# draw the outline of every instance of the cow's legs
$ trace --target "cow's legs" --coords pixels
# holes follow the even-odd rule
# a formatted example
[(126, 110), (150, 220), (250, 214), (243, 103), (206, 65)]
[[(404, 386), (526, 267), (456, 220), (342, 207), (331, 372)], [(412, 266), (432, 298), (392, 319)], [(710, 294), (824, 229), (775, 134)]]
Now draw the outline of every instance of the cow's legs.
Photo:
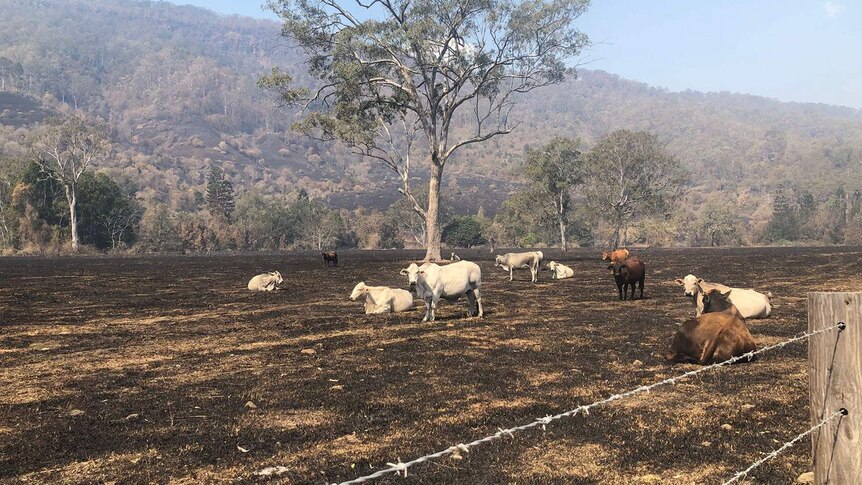
[(644, 286), (644, 282), (645, 280), (643, 277), (640, 281), (640, 299), (643, 299)]
[(478, 317), (483, 317), (483, 310), (481, 300), (480, 288), (475, 288), (477, 289), (473, 290), (476, 299), (476, 303), (478, 310)]
[(513, 281), (513, 268), (509, 267), (510, 282)]
[(434, 296), (436, 297), (432, 297), (430, 309), (430, 321), (434, 321), (435, 319), (435, 314), (437, 305), (439, 301), (439, 297)]
[(427, 298), (425, 299), (426, 311), (424, 319), (423, 317), (423, 322), (426, 322), (430, 320), (433, 320), (432, 303), (431, 298)]
[(476, 296), (473, 290), (466, 290), (465, 297), (467, 301), (468, 305), (468, 317), (475, 317), (477, 313), (477, 305)]

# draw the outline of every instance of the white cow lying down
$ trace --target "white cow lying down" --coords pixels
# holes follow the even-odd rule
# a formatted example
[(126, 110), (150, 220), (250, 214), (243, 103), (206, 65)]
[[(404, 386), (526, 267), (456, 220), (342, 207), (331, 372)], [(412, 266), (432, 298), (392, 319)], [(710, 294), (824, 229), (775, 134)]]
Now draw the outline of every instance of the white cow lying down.
[(772, 293), (763, 294), (751, 289), (733, 288), (720, 284), (707, 282), (689, 273), (684, 279), (675, 279), (676, 283), (684, 288), (684, 292), (686, 296), (693, 298), (696, 306), (696, 316), (700, 316), (703, 311), (703, 295), (714, 289), (718, 290), (723, 293), (729, 291), (728, 300), (735, 306), (745, 319), (753, 318), (754, 319), (767, 318), (771, 312), (771, 304), (769, 298)]
[(278, 285), (283, 284), (283, 279), (279, 271), (264, 273), (253, 277), (248, 283), (247, 288), (252, 291), (272, 291), (276, 289)]
[(573, 269), (557, 262), (553, 261), (547, 264), (548, 268), (552, 272), (551, 279), (562, 279), (569, 278), (573, 277), (574, 273)]
[(407, 276), (411, 290), (415, 291), (416, 295), (425, 302), (426, 312), (423, 321), (434, 321), (436, 307), (441, 297), (451, 301), (459, 299), (463, 295), (467, 297), (469, 309), (469, 315), (483, 317), (480, 289), (481, 283), (481, 269), (477, 264), (467, 261), (461, 261), (442, 266), (432, 263), (425, 263), (420, 267), (412, 263), (408, 268), (401, 270), (401, 274)]
[(354, 288), (350, 296), (350, 301), (355, 301), (365, 294), (365, 302), (364, 306), (366, 314), (378, 314), (408, 311), (414, 307), (414, 299), (412, 294), (408, 291), (401, 289), (394, 289), (383, 286), (367, 286), (364, 282), (360, 282)]

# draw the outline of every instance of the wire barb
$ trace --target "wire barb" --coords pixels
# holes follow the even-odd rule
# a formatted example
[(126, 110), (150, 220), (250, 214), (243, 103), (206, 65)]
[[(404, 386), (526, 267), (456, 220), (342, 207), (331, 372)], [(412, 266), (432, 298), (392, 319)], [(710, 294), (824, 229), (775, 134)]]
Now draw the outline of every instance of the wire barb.
[(764, 463), (776, 457), (783, 452), (788, 449), (801, 440), (833, 420), (845, 415), (846, 410), (842, 409), (835, 412), (807, 430), (784, 444), (779, 448), (769, 453), (762, 458), (756, 461), (746, 469), (739, 472), (728, 480), (721, 485), (728, 485), (739, 481), (747, 476), (750, 472)]
[(540, 426), (544, 427), (552, 421), (581, 414), (588, 417), (590, 409), (639, 394), (664, 385), (673, 384), (682, 379), (689, 378), (708, 371), (744, 360), (749, 361), (755, 356), (822, 333), (841, 328), (841, 323), (818, 330), (801, 334), (779, 343), (775, 344), (717, 363), (697, 369), (660, 381), (651, 384), (638, 387), (623, 393), (612, 395), (604, 399), (555, 415), (537, 419), (527, 424), (507, 429), (500, 429), (495, 433), (468, 443), (449, 447), (443, 450), (403, 463), (399, 460), (398, 464), (386, 463), (390, 467), (378, 471), (372, 474), (343, 482), (339, 485), (352, 485), (371, 481), (391, 473), (395, 473), (406, 476), (408, 467), (455, 453), (459, 449), (465, 451), (478, 445), (499, 439), (504, 436), (514, 437), (514, 433)]

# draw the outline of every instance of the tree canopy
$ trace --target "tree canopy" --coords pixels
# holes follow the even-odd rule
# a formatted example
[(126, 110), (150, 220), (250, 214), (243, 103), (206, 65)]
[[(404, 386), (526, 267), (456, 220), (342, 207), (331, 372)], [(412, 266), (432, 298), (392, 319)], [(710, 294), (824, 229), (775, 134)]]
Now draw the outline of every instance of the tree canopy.
[[(296, 41), (308, 57), (308, 73), (319, 82), (312, 88), (293, 87), (291, 76), (276, 69), (261, 81), (261, 85), (279, 92), (283, 101), (291, 106), (301, 101), (308, 113), (298, 127), (306, 133), (345, 143), (358, 154), (380, 161), (401, 177), (400, 191), (411, 201), (414, 210), (426, 219), (426, 259), (440, 259), (439, 199), (442, 170), (451, 156), (460, 148), (510, 133), (517, 122), (509, 117), (518, 97), (535, 89), (564, 81), (570, 63), (587, 44), (587, 37), (573, 26), (575, 19), (586, 10), (587, 0), (382, 0), (373, 2), (328, 0), (270, 0), (269, 5), (284, 21), (284, 33)], [(429, 172), (428, 206), (421, 206), (411, 192), (410, 171), (414, 148)], [(460, 121), (457, 133), (452, 123)]]

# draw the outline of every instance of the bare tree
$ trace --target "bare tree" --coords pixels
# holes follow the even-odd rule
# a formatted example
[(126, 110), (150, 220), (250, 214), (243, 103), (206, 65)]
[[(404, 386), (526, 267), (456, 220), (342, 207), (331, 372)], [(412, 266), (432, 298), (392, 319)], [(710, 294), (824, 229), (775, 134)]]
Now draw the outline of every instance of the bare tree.
[[(589, 0), (301, 0), (270, 0), (269, 6), (284, 19), (284, 34), (292, 38), (309, 55), (308, 73), (320, 83), (312, 90), (297, 90), (292, 85), (292, 77), (277, 70), (261, 80), (261, 85), (279, 92), (286, 104), (300, 104), (310, 112), (299, 126), (305, 132), (324, 139), (342, 141), (356, 153), (378, 160), (398, 174), (401, 180), (400, 190), (426, 222), (426, 260), (440, 260), (439, 202), (442, 173), (447, 162), (459, 148), (510, 133), (516, 124), (510, 123), (509, 115), (518, 97), (537, 88), (562, 82), (569, 69), (566, 65), (589, 43), (586, 36), (573, 27), (574, 22), (586, 9)], [(427, 205), (422, 206), (410, 192), (410, 165), (414, 148), (429, 174)]]
[(99, 215), (98, 224), (103, 227), (110, 238), (112, 249), (117, 249), (129, 230), (141, 221), (142, 213), (139, 207), (130, 205), (121, 207)]
[(56, 118), (48, 121), (37, 133), (31, 144), (35, 160), (40, 166), (43, 176), (52, 178), (62, 185), (69, 208), (72, 251), (77, 252), (79, 247), (77, 207), (78, 197), (78, 184), (81, 176), (96, 162), (106, 155), (111, 148), (104, 130), (89, 123), (81, 116), (72, 116), (67, 118)]

